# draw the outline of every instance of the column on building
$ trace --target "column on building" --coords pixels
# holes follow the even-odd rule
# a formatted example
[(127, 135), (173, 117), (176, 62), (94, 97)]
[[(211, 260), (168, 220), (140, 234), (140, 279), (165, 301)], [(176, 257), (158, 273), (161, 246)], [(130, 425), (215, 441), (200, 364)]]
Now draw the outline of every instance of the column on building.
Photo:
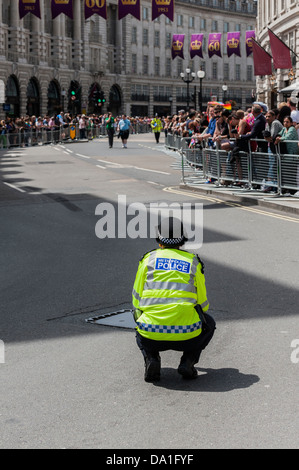
[(4, 30), (2, 27), (3, 20), (2, 13), (3, 0), (0, 0), (0, 56), (1, 60), (5, 60), (5, 53), (6, 55), (5, 47), (4, 34)]
[(32, 56), (34, 57), (34, 62), (37, 66), (39, 63), (39, 61), (42, 54), (42, 43), (40, 35), (42, 31), (42, 25), (43, 21), (41, 19), (34, 15), (32, 15), (32, 30), (30, 35), (31, 43), (31, 48), (30, 46)]
[(57, 67), (59, 66), (61, 57), (60, 56), (61, 47), (60, 49), (61, 41), (61, 17), (64, 15), (60, 15), (53, 19), (53, 35), (51, 41), (51, 54), (54, 59), (54, 63), (50, 63), (52, 67)]
[(81, 16), (81, 0), (74, 0), (74, 29), (73, 46), (73, 50), (74, 60), (77, 66), (80, 68), (81, 64), (82, 50), (82, 37)]
[(15, 1), (11, 1), (10, 4), (10, 42), (11, 45), (15, 44), (18, 48), (11, 48), (11, 54), (14, 56), (10, 56), (9, 59), (10, 61), (17, 62), (20, 54), (24, 52), (23, 50), (21, 38), (21, 27), (20, 29), (21, 21), (19, 15), (19, 2)]

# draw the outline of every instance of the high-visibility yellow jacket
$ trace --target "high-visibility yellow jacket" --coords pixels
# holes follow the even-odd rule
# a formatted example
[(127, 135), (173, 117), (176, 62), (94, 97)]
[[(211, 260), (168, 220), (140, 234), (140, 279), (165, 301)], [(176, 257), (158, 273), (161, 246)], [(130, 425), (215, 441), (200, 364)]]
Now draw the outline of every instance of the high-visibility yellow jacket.
[(163, 248), (152, 251), (144, 255), (139, 264), (132, 295), (134, 307), (142, 312), (136, 321), (137, 325), (137, 331), (144, 337), (160, 341), (181, 341), (197, 337), (201, 332), (201, 321), (195, 307), (198, 303), (204, 312), (208, 311), (209, 305), (207, 298), (202, 262), (197, 255), (178, 249)]
[(151, 127), (153, 132), (161, 132), (163, 128), (163, 126), (161, 120), (159, 118), (156, 118), (152, 119), (151, 123)]

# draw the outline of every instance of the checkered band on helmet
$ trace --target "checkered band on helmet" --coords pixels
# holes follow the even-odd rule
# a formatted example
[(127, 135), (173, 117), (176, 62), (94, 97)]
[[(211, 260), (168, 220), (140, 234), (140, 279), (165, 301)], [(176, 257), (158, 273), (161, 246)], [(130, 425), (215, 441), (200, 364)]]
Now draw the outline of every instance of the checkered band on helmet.
[(157, 242), (166, 246), (180, 246), (184, 244), (189, 239), (185, 235), (183, 226), (182, 222), (178, 219), (173, 217), (169, 217), (168, 219), (163, 219), (160, 223), (157, 228)]

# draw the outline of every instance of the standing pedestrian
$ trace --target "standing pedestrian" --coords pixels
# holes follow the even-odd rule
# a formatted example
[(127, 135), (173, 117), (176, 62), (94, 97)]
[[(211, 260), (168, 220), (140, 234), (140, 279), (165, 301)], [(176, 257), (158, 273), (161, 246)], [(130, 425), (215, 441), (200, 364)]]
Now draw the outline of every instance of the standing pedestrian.
[(151, 121), (151, 127), (153, 132), (154, 132), (156, 143), (159, 143), (160, 134), (162, 129), (163, 129), (162, 123), (157, 113), (156, 113), (154, 118)]
[(114, 128), (114, 123), (115, 121), (113, 117), (111, 112), (108, 112), (108, 116), (105, 119), (106, 127), (108, 136), (109, 144), (109, 148), (112, 148), (113, 146)]
[(213, 318), (206, 313), (209, 307), (205, 285), (204, 266), (198, 255), (179, 249), (187, 240), (184, 234), (183, 225), (179, 219), (171, 217), (162, 220), (158, 228), (158, 238), (159, 248), (147, 253), (140, 261), (132, 293), (135, 312), (134, 317), (137, 325), (136, 340), (145, 360), (145, 381), (152, 382), (160, 379), (161, 361), (159, 351), (174, 350), (183, 352), (178, 369), (178, 373), (188, 380), (197, 377), (197, 370), (193, 367), (198, 361), (202, 350), (208, 345), (214, 334), (215, 324)]
[(79, 119), (79, 128), (80, 140), (85, 139), (86, 137), (86, 121), (85, 116), (86, 115), (82, 114)]
[(122, 142), (122, 146), (123, 148), (127, 148), (127, 142), (131, 125), (130, 121), (124, 113), (122, 116), (122, 118), (119, 122), (118, 127), (119, 125), (119, 132)]

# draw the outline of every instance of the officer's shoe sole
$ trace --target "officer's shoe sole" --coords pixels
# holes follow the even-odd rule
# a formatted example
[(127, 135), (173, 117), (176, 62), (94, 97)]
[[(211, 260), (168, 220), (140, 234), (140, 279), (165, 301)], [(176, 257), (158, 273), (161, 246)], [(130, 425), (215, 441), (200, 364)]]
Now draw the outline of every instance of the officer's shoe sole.
[(159, 381), (160, 379), (160, 374), (161, 364), (160, 360), (150, 358), (152, 359), (147, 359), (145, 365), (145, 374), (144, 379), (146, 382), (150, 382)]
[(181, 364), (180, 364), (178, 368), (178, 372), (184, 379), (188, 379), (188, 380), (197, 378), (198, 373), (196, 369), (195, 369), (193, 365), (185, 363)]

